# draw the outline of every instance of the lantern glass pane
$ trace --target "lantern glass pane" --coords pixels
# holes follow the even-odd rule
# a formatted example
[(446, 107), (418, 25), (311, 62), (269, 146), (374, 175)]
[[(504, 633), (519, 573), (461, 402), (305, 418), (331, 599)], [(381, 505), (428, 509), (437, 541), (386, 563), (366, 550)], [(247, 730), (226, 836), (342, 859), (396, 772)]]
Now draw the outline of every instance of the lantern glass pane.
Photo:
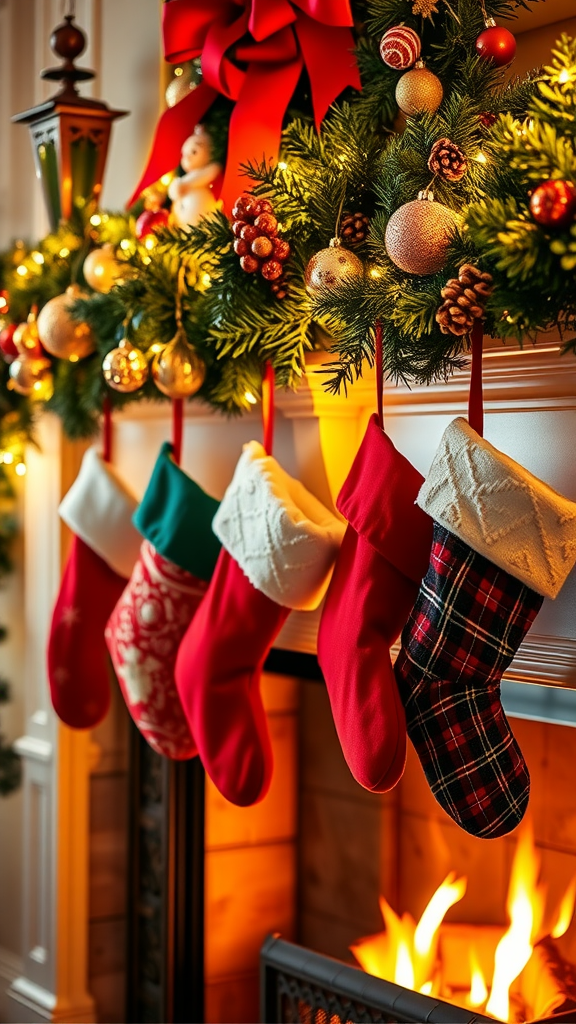
[(99, 145), (88, 134), (84, 134), (75, 139), (71, 146), (72, 201), (74, 209), (82, 209), (94, 194), (98, 169)]
[(45, 137), (37, 144), (36, 153), (36, 161), (43, 188), (52, 230), (57, 229), (61, 216), (61, 207), (59, 185), (57, 148), (56, 142)]

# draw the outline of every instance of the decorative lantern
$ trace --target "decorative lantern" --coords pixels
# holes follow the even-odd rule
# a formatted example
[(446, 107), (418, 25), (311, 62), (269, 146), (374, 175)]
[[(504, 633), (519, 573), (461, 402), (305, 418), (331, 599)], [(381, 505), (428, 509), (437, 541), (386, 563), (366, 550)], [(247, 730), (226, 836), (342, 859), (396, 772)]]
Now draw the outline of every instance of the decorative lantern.
[(95, 76), (93, 71), (75, 66), (74, 61), (86, 48), (86, 36), (74, 23), (74, 14), (67, 14), (63, 23), (54, 30), (50, 42), (53, 52), (64, 60), (60, 67), (47, 69), (41, 72), (41, 78), (64, 83), (60, 91), (47, 101), (12, 117), (12, 121), (29, 124), (37, 175), (41, 181), (51, 229), (56, 230), (61, 219), (70, 220), (74, 212), (83, 208), (91, 200), (98, 200), (101, 191), (112, 121), (126, 115), (126, 111), (111, 110), (105, 103), (80, 96), (76, 87), (76, 82), (92, 80)]

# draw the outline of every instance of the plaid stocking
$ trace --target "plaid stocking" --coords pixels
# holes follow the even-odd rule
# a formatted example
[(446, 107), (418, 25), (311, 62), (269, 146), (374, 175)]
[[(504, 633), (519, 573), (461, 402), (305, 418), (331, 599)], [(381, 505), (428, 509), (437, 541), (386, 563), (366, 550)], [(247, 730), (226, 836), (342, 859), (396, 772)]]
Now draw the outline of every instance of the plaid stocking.
[(509, 833), (521, 820), (529, 799), (529, 774), (520, 750), (512, 734), (500, 702), (500, 680), (536, 616), (544, 596), (556, 596), (576, 557), (576, 506), (480, 438), (464, 420), (458, 419), (447, 428), (429, 475), (418, 497), (418, 504), (436, 520), (429, 567), (405, 629), (395, 671), (406, 714), (408, 731), (435, 797), (447, 813), (467, 832), (482, 838), (495, 838)]

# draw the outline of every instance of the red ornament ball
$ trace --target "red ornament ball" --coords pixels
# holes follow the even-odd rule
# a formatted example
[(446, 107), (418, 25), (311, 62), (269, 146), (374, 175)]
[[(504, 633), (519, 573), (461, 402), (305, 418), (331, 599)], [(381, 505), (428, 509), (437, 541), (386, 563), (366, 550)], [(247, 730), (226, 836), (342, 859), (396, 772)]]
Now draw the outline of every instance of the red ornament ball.
[(398, 70), (405, 70), (412, 66), (420, 56), (421, 50), (421, 42), (416, 32), (405, 26), (397, 26), (391, 28), (384, 33), (380, 42), (380, 54), (383, 62), (389, 66)]
[(496, 66), (500, 67), (509, 64), (514, 58), (516, 51), (516, 41), (514, 35), (506, 28), (491, 23), (478, 37), (475, 46), (477, 54), (486, 60), (491, 59)]
[(234, 220), (246, 220), (253, 219), (255, 215), (255, 208), (258, 204), (259, 200), (248, 192), (243, 192), (237, 200), (232, 210), (232, 216)]
[(257, 271), (260, 267), (260, 261), (255, 257), (249, 254), (248, 254), (241, 257), (240, 262), (241, 267), (245, 272), (249, 273), (253, 273)]
[(241, 236), (242, 229), (246, 226), (246, 222), (242, 220), (237, 220), (233, 222), (232, 228), (233, 234), (237, 237)]
[(6, 363), (9, 364), (19, 356), (19, 352), (14, 342), (13, 338), (18, 326), (15, 324), (9, 324), (0, 333), (0, 349)]
[(539, 185), (530, 196), (530, 209), (533, 219), (539, 224), (546, 227), (560, 229), (568, 227), (574, 220), (576, 213), (576, 187), (571, 182), (562, 180), (547, 180)]
[(241, 230), (240, 237), (249, 245), (262, 233), (252, 224), (245, 224)]
[(233, 245), (234, 251), (238, 256), (244, 256), (248, 254), (249, 250), (248, 243), (241, 238), (236, 238)]
[(251, 249), (253, 254), (261, 258), (267, 258), (273, 252), (273, 245), (271, 240), (265, 235), (261, 235), (252, 242)]
[(282, 265), (278, 260), (270, 259), (262, 264), (261, 271), (262, 275), (266, 280), (271, 281), (279, 279), (284, 271)]
[(273, 206), (270, 201), (265, 199), (260, 199), (257, 203), (254, 209), (254, 216), (257, 217), (263, 213), (273, 213)]
[(272, 240), (274, 259), (284, 262), (289, 258), (291, 250), (289, 243), (283, 239), (275, 237)]
[(268, 235), (277, 235), (278, 222), (275, 216), (269, 212), (264, 212), (257, 216), (254, 223), (259, 232)]
[(168, 211), (164, 209), (155, 210), (144, 210), (142, 214), (137, 218), (135, 229), (135, 233), (138, 240), (142, 241), (149, 235), (156, 233), (157, 229), (167, 226), (169, 219)]

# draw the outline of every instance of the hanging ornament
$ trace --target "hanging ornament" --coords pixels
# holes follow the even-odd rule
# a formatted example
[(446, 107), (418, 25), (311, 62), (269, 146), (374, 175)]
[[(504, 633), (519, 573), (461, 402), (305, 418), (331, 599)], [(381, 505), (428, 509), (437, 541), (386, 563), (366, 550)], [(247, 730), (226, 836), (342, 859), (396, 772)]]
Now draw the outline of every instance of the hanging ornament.
[(174, 71), (174, 76), (169, 83), (165, 92), (165, 98), (168, 107), (173, 107), (188, 95), (190, 91), (195, 88), (195, 83), (193, 80), (193, 71), (190, 63), (185, 65), (176, 67)]
[(0, 350), (6, 363), (10, 365), (19, 355), (18, 350), (14, 342), (14, 336), (18, 325), (12, 324), (8, 324), (0, 333)]
[(102, 366), (103, 375), (106, 382), (112, 389), (125, 394), (134, 392), (144, 385), (148, 377), (148, 363), (145, 355), (140, 349), (136, 348), (128, 338), (124, 337), (116, 348), (112, 350), (105, 356)]
[(486, 29), (478, 36), (475, 46), (477, 54), (484, 59), (491, 60), (498, 67), (509, 64), (514, 58), (516, 50), (516, 41), (514, 36), (508, 29), (496, 25), (494, 18), (486, 18)]
[(9, 373), (11, 386), (17, 393), (38, 401), (47, 401), (53, 396), (53, 377), (51, 371), (51, 363), (47, 358), (25, 355), (20, 355), (10, 364)]
[(360, 244), (366, 239), (370, 225), (370, 219), (364, 213), (344, 213), (340, 225), (340, 236), (347, 245), (355, 246)]
[(172, 340), (156, 355), (152, 365), (152, 376), (155, 384), (162, 393), (173, 399), (181, 399), (191, 397), (201, 388), (206, 376), (206, 365), (193, 345), (189, 343), (183, 328), (178, 326), (176, 334)]
[(421, 42), (417, 33), (407, 26), (396, 26), (387, 30), (382, 37), (380, 43), (380, 54), (384, 63), (397, 70), (405, 70), (411, 67), (419, 58), (421, 51)]
[(457, 145), (446, 138), (442, 138), (433, 143), (428, 162), (428, 167), (431, 172), (447, 181), (454, 182), (460, 181), (465, 174), (468, 168), (466, 156)]
[(304, 281), (308, 293), (314, 296), (332, 290), (349, 281), (362, 279), (364, 272), (364, 268), (360, 259), (353, 253), (343, 247), (339, 238), (332, 238), (328, 247), (321, 250), (311, 258), (306, 268)]
[(65, 293), (50, 300), (43, 307), (38, 317), (38, 330), (42, 346), (53, 356), (75, 362), (87, 356), (95, 350), (96, 344), (92, 331), (88, 324), (76, 321), (71, 315), (71, 306), (77, 299), (87, 297), (87, 293), (82, 291), (77, 285), (70, 285)]
[(426, 68), (420, 60), (416, 67), (402, 75), (397, 84), (395, 95), (397, 104), (406, 115), (413, 115), (422, 111), (433, 113), (439, 108), (443, 98), (443, 87), (438, 77)]
[(385, 245), (388, 254), (393, 263), (405, 272), (425, 276), (438, 272), (445, 265), (452, 232), (459, 222), (459, 218), (452, 210), (440, 203), (433, 200), (433, 194), (427, 190), (419, 193), (418, 199), (403, 205), (393, 213), (388, 222), (385, 234)]
[(438, 8), (436, 4), (436, 0), (414, 0), (412, 11), (413, 15), (424, 17), (424, 18), (429, 17), (431, 18), (432, 14), (438, 13)]
[(169, 212), (162, 208), (158, 209), (145, 209), (136, 221), (135, 230), (136, 237), (139, 241), (143, 241), (147, 236), (154, 234), (160, 229), (167, 226), (169, 221)]
[(106, 244), (100, 248), (93, 249), (85, 258), (83, 266), (83, 274), (87, 284), (96, 291), (106, 295), (122, 276), (125, 268), (116, 260), (114, 247), (110, 244)]
[(529, 203), (531, 215), (537, 223), (551, 229), (562, 229), (568, 227), (574, 220), (576, 213), (576, 188), (572, 182), (563, 180), (548, 180), (541, 183), (532, 193)]
[(29, 314), (26, 322), (19, 324), (13, 334), (13, 341), (18, 353), (23, 356), (28, 356), (38, 358), (42, 358), (42, 351), (39, 338), (36, 313), (34, 308)]

